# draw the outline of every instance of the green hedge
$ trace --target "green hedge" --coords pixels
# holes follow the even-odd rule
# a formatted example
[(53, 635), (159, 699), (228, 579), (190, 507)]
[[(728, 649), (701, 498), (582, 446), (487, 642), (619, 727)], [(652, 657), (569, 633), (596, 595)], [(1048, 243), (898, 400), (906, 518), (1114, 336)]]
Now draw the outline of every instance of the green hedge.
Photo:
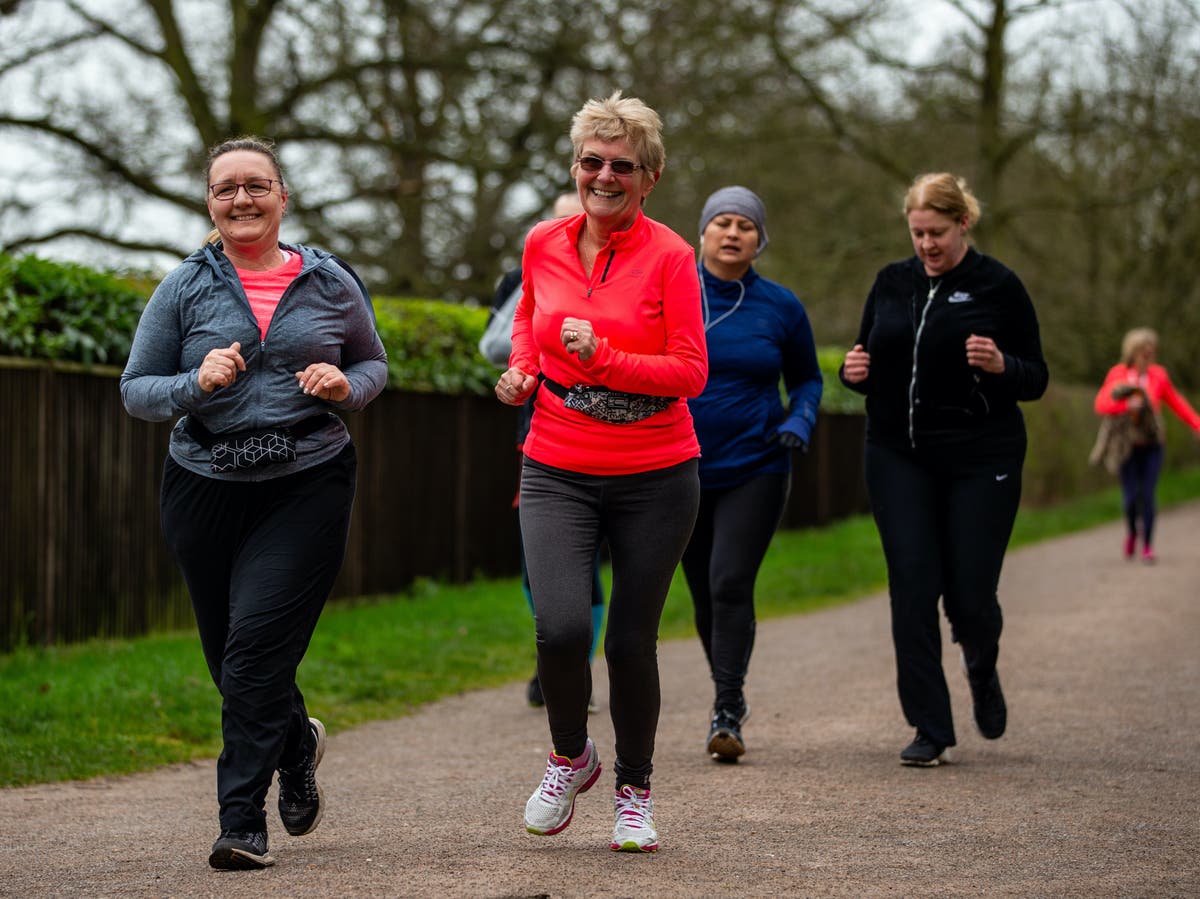
[(15, 257), (0, 253), (0, 354), (20, 357), (116, 365), (123, 364), (128, 354), (133, 334), (147, 295), (145, 287), (80, 265), (57, 263), (31, 256)]
[(477, 346), (486, 325), (487, 309), (422, 299), (378, 298), (374, 300), (378, 331), (388, 353), (389, 387), (423, 392), (491, 394), (499, 371), (478, 353)]
[[(121, 367), (125, 364), (140, 314), (156, 284), (74, 264), (56, 262), (29, 255), (18, 257), (0, 253), (0, 355)], [(487, 319), (487, 310), (429, 300), (407, 299), (376, 299), (377, 326), (389, 353), (389, 386), (416, 391), (489, 394), (497, 372), (475, 350)]]

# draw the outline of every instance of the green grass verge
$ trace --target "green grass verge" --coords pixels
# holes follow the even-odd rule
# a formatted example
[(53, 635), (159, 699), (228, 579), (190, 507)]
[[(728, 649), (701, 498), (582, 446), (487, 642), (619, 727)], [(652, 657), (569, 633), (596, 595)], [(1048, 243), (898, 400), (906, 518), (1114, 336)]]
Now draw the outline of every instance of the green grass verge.
[[(123, 641), (97, 641), (71, 646), (21, 650), (0, 657), (0, 706), (5, 712), (0, 732), (0, 785), (7, 786), (132, 772), (219, 753), (219, 702), (193, 633), (176, 633)], [(424, 582), (405, 595), (331, 604), (325, 611), (299, 677), (311, 710), (336, 732), (370, 720), (400, 716), (421, 704), (465, 690), (510, 683), (530, 676), (534, 659), (530, 620), (517, 578), (450, 586)], [(865, 515), (818, 530), (779, 532), (770, 548), (757, 585), (757, 609), (761, 618), (800, 613), (853, 599), (883, 587), (885, 570), (873, 522)], [(1117, 490), (1111, 489), (1051, 508), (1022, 510), (1012, 543), (1024, 544), (1114, 520), (1119, 506)], [(676, 576), (663, 618), (663, 638), (692, 637), (690, 600), (681, 576)], [(1200, 497), (1200, 469), (1165, 474), (1158, 494), (1163, 505)]]

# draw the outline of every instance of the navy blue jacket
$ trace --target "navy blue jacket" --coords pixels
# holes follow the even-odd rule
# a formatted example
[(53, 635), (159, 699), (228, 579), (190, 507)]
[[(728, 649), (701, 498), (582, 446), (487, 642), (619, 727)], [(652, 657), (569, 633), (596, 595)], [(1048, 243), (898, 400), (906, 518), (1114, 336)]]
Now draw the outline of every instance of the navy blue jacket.
[[(701, 447), (700, 476), (702, 489), (718, 489), (736, 486), (758, 475), (790, 472), (790, 450), (778, 442), (778, 431), (788, 431), (808, 445), (824, 388), (812, 331), (804, 306), (789, 289), (763, 278), (752, 268), (738, 281), (723, 281), (700, 266), (710, 373), (703, 394), (688, 401)], [(785, 411), (780, 392), (781, 376), (790, 404)]]

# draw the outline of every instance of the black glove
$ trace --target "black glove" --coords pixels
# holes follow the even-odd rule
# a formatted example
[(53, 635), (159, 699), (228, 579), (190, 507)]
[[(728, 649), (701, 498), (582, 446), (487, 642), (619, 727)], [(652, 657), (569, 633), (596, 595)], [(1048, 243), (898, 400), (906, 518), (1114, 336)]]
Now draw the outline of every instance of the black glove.
[(788, 448), (796, 450), (802, 453), (807, 453), (808, 447), (805, 441), (795, 434), (788, 431), (781, 430), (776, 432), (776, 440), (782, 445)]

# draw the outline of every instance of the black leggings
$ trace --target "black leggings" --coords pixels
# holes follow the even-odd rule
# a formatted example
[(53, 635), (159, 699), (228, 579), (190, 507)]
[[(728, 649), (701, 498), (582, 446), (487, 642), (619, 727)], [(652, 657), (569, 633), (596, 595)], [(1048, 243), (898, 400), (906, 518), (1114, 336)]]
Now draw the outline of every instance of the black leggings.
[(707, 658), (715, 688), (715, 708), (739, 711), (744, 705), (743, 689), (755, 638), (754, 588), (758, 571), (781, 518), (789, 490), (789, 475), (762, 475), (733, 488), (702, 491), (696, 525), (681, 562), (693, 600), (696, 627)]
[(1025, 444), (1023, 430), (1019, 437), (987, 444), (960, 444), (910, 452), (867, 443), (865, 461), (868, 491), (887, 563), (899, 694), (906, 720), (939, 745), (950, 746), (956, 743), (947, 684), (943, 670), (938, 600), (941, 596), (955, 642), (961, 645), (970, 677), (988, 678), (996, 665), (1003, 619), (996, 591), (1004, 556), (1019, 504)]
[(229, 482), (194, 474), (167, 458), (160, 497), (163, 534), (188, 586), (208, 667), (222, 697), (223, 750), (216, 765), (221, 830), (265, 831), (264, 802), (276, 769), (298, 761), (309, 733), (307, 710), (294, 678), (343, 560), (355, 487), (356, 455), (350, 444), (337, 457), (307, 470), (261, 482)]
[(592, 627), (591, 597), (596, 550), (602, 540), (608, 541), (612, 571), (612, 585), (604, 647), (610, 686), (610, 711), (616, 738), (615, 770), (617, 785), (649, 786), (660, 702), (657, 650), (658, 627), (668, 588), (695, 521), (699, 492), (697, 459), (661, 470), (618, 476), (587, 475), (542, 465), (527, 458), (522, 473), (520, 517), (535, 613), (538, 668), (555, 753), (574, 759), (586, 748), (591, 673), (587, 659)]

